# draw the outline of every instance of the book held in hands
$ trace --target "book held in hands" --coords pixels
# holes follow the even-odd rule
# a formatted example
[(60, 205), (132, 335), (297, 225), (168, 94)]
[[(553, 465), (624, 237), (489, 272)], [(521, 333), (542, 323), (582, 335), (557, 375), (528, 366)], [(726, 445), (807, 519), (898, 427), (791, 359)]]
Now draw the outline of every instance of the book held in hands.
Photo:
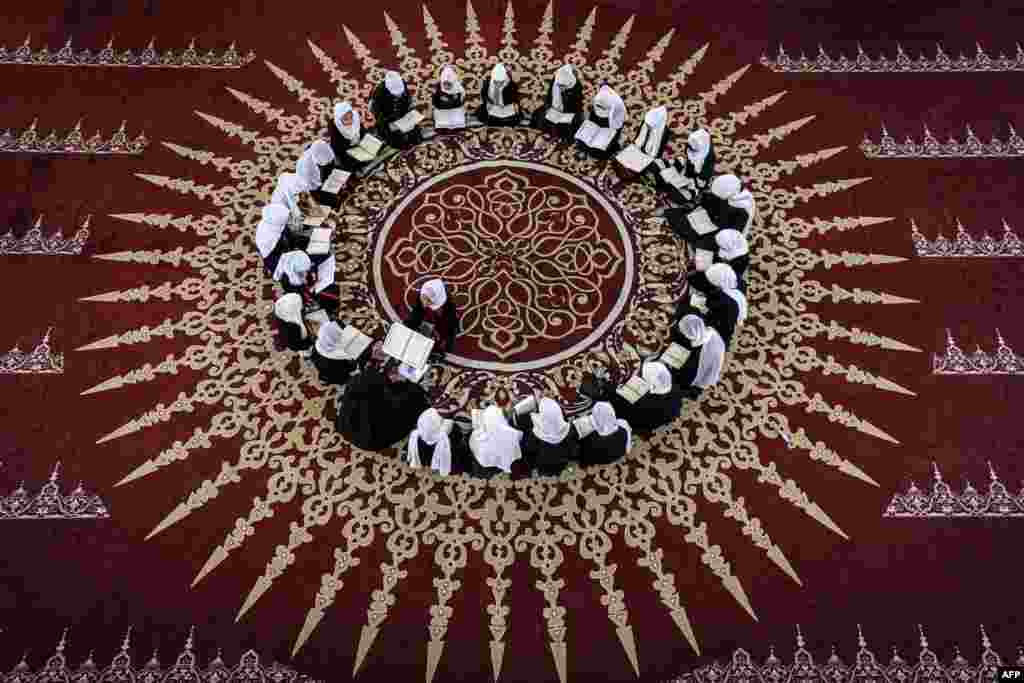
[(330, 252), (333, 230), (330, 228), (316, 228), (311, 232), (306, 251), (310, 256), (326, 254)]
[(616, 159), (626, 168), (637, 173), (641, 173), (654, 161), (654, 157), (647, 155), (634, 145), (630, 145), (616, 155)]
[(595, 431), (595, 427), (592, 419), (590, 415), (585, 415), (573, 420), (573, 425), (577, 432), (580, 439), (584, 438)]
[(435, 128), (442, 129), (453, 129), (464, 128), (466, 125), (466, 114), (464, 108), (461, 107), (453, 109), (434, 109), (434, 122)]
[(323, 184), (320, 190), (326, 193), (335, 195), (339, 193), (341, 189), (345, 186), (350, 178), (351, 173), (341, 169), (334, 169)]
[(517, 105), (513, 104), (499, 106), (488, 102), (487, 109), (489, 115), (498, 118), (509, 118), (515, 116), (517, 113)]
[(592, 121), (586, 121), (579, 129), (575, 136), (576, 139), (593, 148), (604, 150), (608, 148), (614, 136), (614, 131), (610, 128), (601, 127)]
[(562, 124), (571, 123), (575, 117), (573, 113), (560, 112), (552, 108), (548, 108), (545, 118), (550, 122), (556, 124)]
[(398, 322), (394, 322), (391, 326), (385, 339), (382, 350), (389, 356), (418, 370), (424, 367), (434, 346), (434, 340), (426, 337)]
[(536, 412), (538, 408), (538, 402), (535, 396), (529, 396), (524, 398), (515, 404), (514, 409), (515, 415), (520, 416)]
[(352, 325), (348, 325), (342, 329), (341, 339), (338, 345), (338, 350), (342, 358), (349, 360), (354, 360), (359, 358), (372, 343), (373, 339)]
[(378, 154), (384, 143), (374, 135), (368, 133), (363, 136), (358, 145), (351, 147), (347, 150), (347, 154), (358, 161), (363, 162), (367, 162), (373, 160)]
[(637, 375), (629, 379), (625, 384), (617, 388), (617, 394), (633, 405), (649, 392), (651, 387), (650, 384)]
[(673, 342), (669, 346), (660, 356), (660, 361), (669, 367), (677, 370), (683, 367), (692, 352), (678, 343)]
[(390, 127), (394, 130), (404, 133), (408, 133), (410, 131), (424, 119), (423, 115), (417, 110), (413, 109), (399, 119), (391, 123)]
[(689, 213), (686, 217), (690, 227), (699, 235), (706, 235), (719, 229), (711, 220), (706, 210), (701, 207)]

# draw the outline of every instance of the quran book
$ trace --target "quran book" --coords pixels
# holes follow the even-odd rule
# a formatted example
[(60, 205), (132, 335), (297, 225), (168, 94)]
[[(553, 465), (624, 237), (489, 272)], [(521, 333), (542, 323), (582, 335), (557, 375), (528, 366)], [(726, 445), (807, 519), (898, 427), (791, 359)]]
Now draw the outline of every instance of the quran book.
[(574, 113), (569, 113), (561, 112), (549, 107), (545, 116), (546, 119), (552, 123), (559, 124), (571, 123), (574, 118)]
[(403, 362), (399, 367), (398, 371), (400, 376), (412, 382), (417, 383), (421, 381), (429, 368), (429, 365), (424, 365), (418, 369), (411, 366)]
[(406, 134), (422, 121), (424, 117), (420, 114), (418, 110), (413, 109), (401, 118), (390, 124), (392, 129)]
[(536, 411), (538, 407), (536, 396), (528, 396), (514, 405), (514, 413), (517, 415), (523, 415), (532, 413)]
[(410, 329), (399, 322), (394, 322), (390, 328), (384, 342), (383, 351), (389, 356), (418, 370), (424, 367), (434, 345), (434, 341)]
[(708, 310), (706, 306), (706, 297), (702, 294), (696, 291), (691, 292), (690, 301), (691, 306), (706, 314)]
[(501, 106), (489, 103), (488, 102), (487, 109), (489, 115), (498, 118), (509, 118), (517, 115), (518, 109), (516, 104), (510, 104)]
[(717, 226), (712, 222), (707, 212), (704, 208), (698, 208), (687, 215), (687, 219), (691, 228), (699, 235), (706, 235), (717, 230)]
[(660, 356), (660, 361), (672, 368), (677, 370), (683, 367), (692, 352), (678, 343), (673, 342)]
[(592, 416), (586, 415), (573, 420), (573, 425), (577, 432), (580, 439), (584, 438), (596, 430), (591, 417)]
[(617, 393), (629, 403), (634, 404), (638, 401), (650, 391), (650, 385), (640, 377), (634, 376), (623, 385), (617, 388)]
[(368, 133), (363, 136), (358, 145), (348, 148), (347, 153), (352, 157), (363, 162), (373, 160), (378, 154), (384, 143), (374, 135)]
[(324, 324), (330, 321), (326, 312), (321, 308), (317, 308), (317, 309), (305, 314), (304, 318), (308, 322), (319, 324)]
[(630, 145), (619, 153), (616, 157), (619, 162), (627, 168), (637, 173), (643, 172), (654, 160), (654, 158), (644, 153), (634, 145)]
[(589, 145), (600, 129), (594, 122), (587, 120), (589, 121), (584, 122), (577, 131), (575, 137), (579, 141)]
[(466, 126), (466, 113), (463, 107), (452, 109), (439, 109), (435, 108), (433, 114), (435, 127), (439, 129), (451, 129), (462, 128)]
[(347, 183), (351, 175), (349, 172), (339, 169), (334, 169), (323, 184), (321, 188), (322, 191), (329, 194), (337, 194)]
[(311, 232), (308, 245), (306, 250), (309, 255), (321, 255), (329, 253), (331, 245), (331, 241), (333, 230), (330, 228), (314, 228)]
[(372, 338), (353, 326), (349, 325), (342, 329), (342, 337), (339, 346), (345, 359), (354, 360), (359, 358), (372, 343)]

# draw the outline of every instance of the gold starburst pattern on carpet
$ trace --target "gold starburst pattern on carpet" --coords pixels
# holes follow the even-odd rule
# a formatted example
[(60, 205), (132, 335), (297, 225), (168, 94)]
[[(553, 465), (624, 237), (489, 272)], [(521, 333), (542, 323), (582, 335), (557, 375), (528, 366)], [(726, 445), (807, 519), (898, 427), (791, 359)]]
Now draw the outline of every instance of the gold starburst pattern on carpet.
[[(118, 332), (81, 349), (110, 349), (180, 336), (196, 340), (184, 353), (103, 381), (84, 393), (97, 393), (161, 379), (186, 367), (205, 374), (192, 390), (135, 416), (99, 441), (123, 440), (158, 423), (173, 423), (203, 405), (217, 408), (210, 422), (137, 466), (119, 484), (150, 476), (172, 480), (185, 461), (240, 434), (245, 440), (237, 456), (170, 511), (150, 537), (201, 511), (211, 499), (235, 487), (267, 487), (230, 527), (195, 578), (194, 586), (231, 555), (247, 552), (253, 534), (284, 534), (283, 527), (266, 521), (299, 496), (302, 510), (242, 604), (240, 619), (273, 587), (289, 581), (289, 569), (313, 543), (333, 543), (322, 531), (332, 521), (345, 529), (334, 551), (335, 563), (302, 620), (297, 614), (295, 652), (311, 638), (345, 582), (362, 572), (378, 575), (355, 651), (354, 675), (401, 602), (410, 559), (433, 552), (435, 601), (423, 622), (430, 636), (425, 670), (428, 683), (441, 666), (453, 598), (468, 580), (491, 588), (488, 644), (495, 680), (501, 672), (512, 620), (544, 622), (555, 669), (563, 683), (570, 675), (566, 633), (574, 625), (562, 595), (569, 579), (566, 552), (582, 557), (629, 663), (639, 676), (640, 658), (627, 600), (608, 555), (617, 547), (650, 575), (651, 586), (687, 642), (699, 653), (698, 638), (665, 551), (698, 553), (708, 572), (753, 619), (753, 603), (733, 571), (728, 549), (714, 543), (704, 519), (718, 515), (735, 526), (783, 572), (800, 585), (799, 574), (730, 478), (730, 468), (754, 472), (759, 483), (834, 533), (847, 536), (783, 466), (764, 459), (754, 439), (789, 438), (796, 455), (876, 486), (861, 468), (789, 421), (777, 408), (797, 406), (874, 438), (899, 443), (883, 430), (806, 388), (799, 377), (818, 373), (910, 396), (911, 391), (855, 366), (819, 356), (812, 343), (822, 337), (899, 352), (921, 351), (891, 338), (828, 320), (806, 310), (808, 302), (909, 303), (887, 293), (827, 286), (805, 276), (812, 268), (894, 263), (905, 259), (884, 254), (815, 252), (799, 244), (815, 232), (842, 231), (884, 222), (889, 218), (851, 217), (806, 220), (788, 215), (795, 206), (850, 189), (868, 178), (823, 181), (810, 187), (781, 187), (782, 177), (825, 161), (844, 148), (825, 149), (775, 163), (757, 163), (758, 155), (813, 120), (813, 115), (742, 138), (737, 133), (783, 97), (781, 92), (716, 118), (707, 111), (750, 67), (739, 68), (703, 93), (687, 92), (687, 82), (708, 50), (707, 44), (672, 70), (660, 63), (676, 31), (670, 30), (633, 66), (620, 63), (634, 25), (631, 18), (599, 55), (590, 48), (597, 10), (587, 15), (566, 55), (552, 50), (554, 12), (549, 3), (532, 47), (520, 50), (515, 10), (509, 3), (497, 52), (486, 45), (472, 4), (466, 6), (466, 54), (456, 59), (426, 7), (422, 15), (430, 53), (424, 59), (408, 46), (402, 29), (384, 14), (396, 55), (373, 55), (348, 28), (343, 31), (361, 69), (346, 73), (319, 45), (308, 44), (338, 92), (321, 94), (270, 61), (266, 66), (306, 112), (294, 116), (253, 95), (228, 89), (243, 105), (266, 119), (267, 130), (253, 131), (209, 113), (196, 112), (202, 120), (253, 148), (254, 160), (240, 160), (164, 142), (175, 153), (224, 173), (220, 186), (147, 173), (138, 176), (160, 188), (196, 198), (197, 215), (115, 214), (122, 220), (204, 236), (207, 243), (190, 251), (127, 251), (99, 256), (108, 260), (189, 267), (195, 274), (176, 284), (149, 284), (90, 297), (86, 301), (131, 304), (157, 299), (190, 302), (195, 309), (160, 325)], [(715, 141), (721, 171), (746, 177), (760, 207), (753, 228), (749, 318), (739, 330), (721, 382), (616, 465), (533, 480), (445, 478), (404, 465), (393, 453), (367, 453), (345, 443), (322, 413), (334, 395), (320, 388), (313, 369), (274, 349), (266, 317), (271, 293), (252, 239), (259, 211), (277, 175), (293, 166), (303, 144), (316, 135), (335, 97), (346, 98), (366, 112), (370, 90), (383, 76), (382, 60), (399, 65), (424, 112), (438, 67), (452, 61), (462, 69), (467, 92), (474, 92), (495, 55), (519, 78), (528, 109), (539, 105), (554, 63), (570, 61), (581, 71), (589, 99), (603, 80), (621, 93), (632, 116), (623, 138), (635, 136), (641, 111), (662, 103), (669, 107), (678, 152), (693, 126), (706, 126)], [(371, 334), (388, 324), (373, 293), (369, 252), (378, 227), (400, 199), (436, 170), (482, 159), (524, 159), (556, 167), (599, 189), (623, 211), (639, 255), (634, 291), (621, 320), (594, 346), (542, 372), (499, 375), (448, 366), (433, 370), (434, 399), (448, 411), (464, 407), (470, 388), (485, 398), (535, 385), (564, 394), (593, 366), (610, 365), (628, 372), (640, 362), (635, 349), (656, 347), (666, 337), (673, 303), (684, 287), (683, 248), (655, 215), (655, 191), (640, 183), (622, 185), (606, 163), (582, 159), (529, 129), (475, 129), (445, 140), (436, 138), (390, 159), (360, 185), (336, 215), (346, 237), (336, 245), (338, 278), (349, 320)], [(507, 600), (510, 566), (528, 560), (546, 605), (541, 614), (518, 611)], [(388, 557), (379, 569), (359, 563), (369, 545), (385, 548)], [(466, 574), (470, 555), (482, 557), (487, 575)]]

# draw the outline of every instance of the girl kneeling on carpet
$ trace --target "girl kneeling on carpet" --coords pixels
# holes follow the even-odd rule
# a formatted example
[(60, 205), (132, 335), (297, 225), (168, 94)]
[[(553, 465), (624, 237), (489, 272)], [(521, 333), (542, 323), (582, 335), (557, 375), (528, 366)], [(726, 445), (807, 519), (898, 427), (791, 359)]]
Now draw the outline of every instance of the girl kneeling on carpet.
[(680, 416), (684, 394), (682, 388), (674, 384), (671, 373), (663, 363), (656, 361), (643, 362), (641, 377), (650, 389), (637, 400), (632, 403), (612, 388), (606, 389), (600, 399), (608, 401), (614, 408), (616, 415), (621, 416), (636, 432), (646, 434)]
[(325, 384), (332, 385), (342, 385), (346, 383), (353, 372), (367, 361), (371, 352), (372, 345), (366, 347), (360, 356), (356, 358), (349, 357), (341, 346), (344, 340), (342, 325), (335, 321), (331, 321), (321, 325), (318, 331), (317, 337), (311, 357), (311, 361), (318, 371), (320, 381)]
[(717, 383), (720, 379), (726, 348), (724, 340), (718, 332), (696, 313), (691, 313), (683, 316), (671, 331), (671, 340), (691, 352), (679, 370), (671, 370), (674, 383), (680, 387), (691, 388), (690, 396), (694, 398), (704, 389)]
[(429, 408), (419, 416), (415, 430), (410, 433), (407, 452), (407, 462), (412, 468), (428, 467), (444, 476), (454, 473), (466, 472), (468, 463), (472, 459), (467, 442), (467, 435), (462, 429), (453, 429), (454, 421), (443, 419), (437, 409)]
[(619, 461), (632, 447), (632, 429), (626, 421), (618, 418), (612, 405), (604, 400), (594, 405), (590, 418), (595, 430), (580, 440), (579, 444), (581, 464), (585, 466), (609, 464)]
[(442, 279), (431, 279), (423, 284), (420, 289), (420, 296), (412, 307), (409, 314), (403, 322), (405, 326), (418, 331), (435, 340), (433, 353), (435, 357), (452, 352), (459, 325), (458, 316), (454, 303), (448, 295)]
[(522, 457), (521, 444), (523, 435), (521, 431), (510, 426), (499, 406), (491, 405), (484, 410), (480, 424), (472, 433), (469, 440), (469, 447), (474, 459), (474, 475), (488, 477), (499, 471), (511, 473), (512, 464)]
[(293, 351), (302, 351), (307, 349), (312, 345), (313, 341), (305, 324), (302, 314), (302, 299), (297, 293), (288, 293), (279, 298), (274, 304), (274, 313), (286, 348)]
[[(727, 263), (715, 263), (704, 274), (708, 287), (701, 291), (706, 297), (706, 304), (708, 311), (706, 322), (719, 333), (728, 348), (738, 326), (747, 317), (748, 309), (747, 298), (740, 289), (735, 271)], [(677, 319), (681, 319), (685, 312), (689, 312), (689, 302), (685, 300), (677, 306)], [(695, 280), (692, 284), (697, 290), (704, 284)]]
[(305, 251), (296, 250), (284, 254), (280, 257), (274, 272), (274, 280), (281, 285), (285, 292), (299, 294), (308, 309), (318, 305), (330, 314), (336, 313), (340, 302), (340, 288), (334, 283), (336, 268), (336, 262), (332, 255), (321, 260), (314, 273), (313, 268), (313, 261)]
[[(523, 456), (530, 468), (545, 476), (558, 476), (570, 463), (579, 461), (579, 443), (577, 434), (571, 428), (571, 424), (565, 420), (561, 408), (557, 402), (550, 398), (542, 398), (538, 405), (538, 411), (529, 415), (533, 428), (526, 432), (522, 444)], [(524, 428), (525, 416), (516, 414), (517, 427)]]

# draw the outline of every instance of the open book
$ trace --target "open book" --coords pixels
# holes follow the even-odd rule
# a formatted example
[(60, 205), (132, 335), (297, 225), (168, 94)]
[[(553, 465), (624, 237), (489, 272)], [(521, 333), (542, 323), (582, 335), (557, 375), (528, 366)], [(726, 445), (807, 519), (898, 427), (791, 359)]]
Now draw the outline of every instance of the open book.
[(337, 194), (347, 183), (351, 175), (349, 172), (339, 169), (334, 169), (323, 184), (320, 191), (330, 194)]
[(572, 423), (578, 434), (580, 439), (584, 438), (596, 430), (592, 419), (590, 415), (587, 415), (574, 419)]
[(398, 371), (399, 375), (408, 380), (415, 383), (419, 383), (425, 375), (430, 366), (426, 364), (418, 369), (406, 363), (403, 363), (399, 366)]
[(535, 412), (538, 408), (538, 403), (535, 396), (528, 396), (515, 404), (514, 409), (514, 413), (519, 416), (529, 414)]
[(616, 159), (625, 167), (637, 173), (643, 172), (654, 160), (654, 158), (644, 153), (635, 145), (630, 145), (616, 155)]
[(331, 214), (331, 209), (320, 205), (310, 201), (304, 208), (302, 224), (306, 227), (319, 228)]
[(435, 108), (433, 112), (435, 128), (442, 129), (454, 129), (466, 127), (466, 115), (464, 107), (459, 107), (452, 109), (441, 109)]
[(341, 339), (338, 345), (338, 350), (341, 358), (348, 360), (354, 360), (360, 357), (372, 343), (373, 339), (352, 325), (348, 325), (342, 329)]
[(592, 121), (586, 121), (579, 129), (575, 136), (576, 139), (593, 148), (602, 150), (606, 150), (610, 144), (615, 134), (611, 128), (600, 127)]
[(669, 346), (660, 356), (660, 361), (669, 367), (677, 370), (683, 367), (692, 352), (678, 343), (673, 342)]
[(347, 150), (347, 154), (358, 161), (363, 162), (371, 161), (376, 157), (384, 143), (374, 135), (368, 133), (363, 136), (358, 145), (351, 147)]
[(389, 356), (418, 370), (424, 367), (434, 346), (434, 341), (410, 329), (398, 321), (391, 325), (383, 345), (383, 351)]
[(317, 308), (308, 312), (304, 312), (304, 317), (305, 321), (319, 325), (329, 322), (329, 318), (326, 312), (321, 308)]
[(687, 219), (691, 228), (699, 235), (706, 235), (719, 229), (711, 220), (707, 212), (704, 208), (698, 208), (687, 215)]
[(412, 109), (406, 115), (390, 124), (391, 129), (404, 133), (408, 133), (410, 131), (424, 119), (418, 110)]
[(489, 103), (487, 105), (487, 110), (489, 115), (498, 118), (510, 118), (516, 116), (518, 111), (517, 105), (513, 104), (509, 104), (501, 106)]
[(552, 123), (559, 124), (571, 123), (574, 118), (574, 113), (569, 113), (561, 112), (549, 107), (546, 113), (545, 118)]
[(328, 254), (331, 247), (331, 239), (333, 230), (330, 228), (315, 228), (311, 233), (309, 242), (306, 251), (310, 256)]
[(649, 392), (651, 387), (647, 382), (640, 377), (634, 376), (623, 385), (617, 388), (617, 393), (629, 403), (634, 404)]

